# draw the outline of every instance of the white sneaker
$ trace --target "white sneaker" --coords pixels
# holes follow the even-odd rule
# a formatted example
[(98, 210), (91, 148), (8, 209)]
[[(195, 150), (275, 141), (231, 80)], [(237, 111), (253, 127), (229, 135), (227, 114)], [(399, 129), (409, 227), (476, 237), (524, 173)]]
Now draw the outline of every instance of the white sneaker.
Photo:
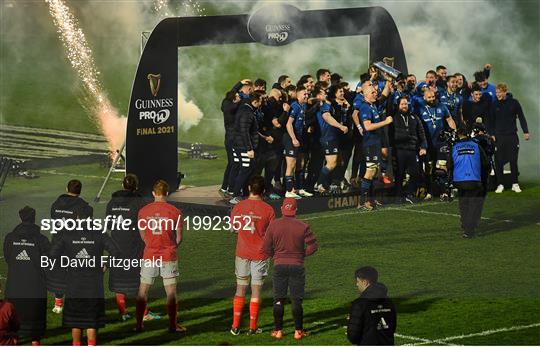
[(285, 197), (288, 198), (300, 199), (303, 198), (299, 195), (291, 191), (287, 191), (289, 192), (286, 192)]
[(230, 200), (229, 201), (230, 204), (234, 205), (238, 204), (241, 200), (241, 198), (237, 197), (235, 197)]
[(496, 193), (502, 193), (504, 190), (504, 186), (501, 184), (499, 184), (496, 189), (495, 192)]
[(63, 310), (63, 306), (58, 306), (56, 304), (52, 310), (52, 312), (58, 314), (62, 313)]
[(298, 191), (298, 195), (302, 196), (303, 197), (311, 197), (314, 195), (308, 192), (303, 189), (302, 189)]
[(514, 183), (512, 186), (511, 190), (517, 193), (521, 193), (523, 191), (520, 188), (519, 184), (518, 183)]

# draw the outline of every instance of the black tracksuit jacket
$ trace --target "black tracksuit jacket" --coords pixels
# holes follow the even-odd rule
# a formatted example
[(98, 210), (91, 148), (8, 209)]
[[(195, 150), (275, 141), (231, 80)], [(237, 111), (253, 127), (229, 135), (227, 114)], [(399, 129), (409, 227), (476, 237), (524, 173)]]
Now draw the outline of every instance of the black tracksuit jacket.
[(353, 302), (351, 307), (347, 330), (347, 336), (350, 342), (355, 345), (393, 345), (397, 321), (396, 310), (392, 301), (387, 295), (387, 288), (381, 283), (374, 283), (367, 288), (358, 299)]

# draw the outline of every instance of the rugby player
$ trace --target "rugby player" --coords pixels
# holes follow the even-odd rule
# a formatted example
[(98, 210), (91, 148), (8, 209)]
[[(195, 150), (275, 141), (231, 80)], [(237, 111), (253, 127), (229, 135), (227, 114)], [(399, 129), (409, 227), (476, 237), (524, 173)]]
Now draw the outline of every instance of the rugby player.
[(352, 108), (345, 96), (345, 82), (332, 87), (330, 92), (332, 100), (332, 107), (335, 111), (337, 121), (348, 128), (347, 133), (341, 133), (339, 137), (338, 160), (338, 165), (335, 170), (333, 176), (333, 184), (341, 187), (342, 182), (345, 189), (346, 189), (350, 186), (345, 177), (345, 173), (352, 155), (354, 144), (354, 132), (355, 128), (351, 117), (352, 113)]
[[(69, 181), (66, 188), (66, 194), (60, 195), (52, 205), (50, 215), (52, 220), (75, 219), (79, 212), (89, 206), (87, 202), (80, 197), (82, 187), (82, 183), (78, 180), (74, 179)], [(55, 267), (47, 273), (47, 289), (51, 292), (55, 294), (55, 304), (52, 311), (58, 314), (62, 312), (63, 308), (63, 298), (66, 285), (66, 279), (67, 273), (65, 268)], [(62, 233), (66, 231), (61, 230), (54, 234), (51, 241), (52, 245), (60, 238)], [(60, 263), (59, 259), (56, 263)]]
[(463, 100), (462, 96), (457, 93), (457, 79), (455, 75), (451, 75), (447, 77), (446, 83), (447, 85), (445, 89), (439, 91), (439, 102), (446, 106), (456, 124), (457, 127), (459, 127), (464, 123), (462, 114)]
[[(334, 110), (327, 98), (327, 94), (325, 90), (321, 88), (316, 88), (314, 94), (317, 98), (319, 102), (319, 106), (317, 114), (317, 119), (321, 133), (320, 142), (324, 152), (326, 164), (321, 168), (318, 179), (318, 185), (317, 189), (320, 194), (324, 194), (328, 192), (331, 181), (331, 174), (337, 164), (340, 131), (345, 135), (348, 131), (348, 127), (343, 125), (334, 118)], [(342, 88), (340, 93), (343, 93)]]
[[(96, 346), (98, 329), (104, 327), (106, 322), (103, 277), (103, 270), (100, 259), (103, 255), (104, 249), (114, 256), (118, 255), (118, 249), (110, 237), (101, 231), (89, 228), (87, 223), (80, 223), (82, 229), (77, 229), (62, 233), (56, 241), (51, 245), (50, 254), (53, 257), (67, 256), (70, 260), (69, 267), (67, 274), (66, 297), (62, 320), (63, 326), (71, 328), (73, 346), (81, 346), (82, 330), (86, 330), (88, 346)], [(76, 218), (90, 222), (93, 214), (93, 208), (87, 205), (76, 213)], [(79, 265), (80, 260), (82, 262), (94, 259), (93, 263), (88, 262)], [(76, 265), (72, 265), (73, 260), (77, 260)]]
[(358, 208), (371, 211), (374, 207), (370, 199), (373, 199), (373, 179), (376, 175), (380, 165), (380, 161), (382, 153), (383, 138), (384, 134), (382, 128), (392, 123), (393, 119), (391, 115), (382, 120), (379, 111), (376, 106), (377, 92), (374, 87), (367, 87), (363, 90), (365, 102), (362, 105), (359, 112), (360, 116), (363, 135), (363, 150), (366, 162), (366, 172), (361, 183), (360, 198)]
[(148, 260), (154, 260), (161, 259), (161, 266), (157, 266), (150, 262), (144, 262), (140, 274), (140, 285), (137, 297), (136, 310), (136, 331), (143, 331), (143, 318), (147, 303), (149, 290), (157, 276), (162, 277), (167, 299), (166, 304), (169, 321), (169, 332), (185, 332), (186, 328), (177, 323), (176, 287), (178, 274), (177, 249), (183, 240), (182, 229), (182, 213), (175, 206), (167, 202), (167, 197), (169, 189), (167, 182), (159, 180), (154, 184), (152, 194), (155, 201), (140, 209), (138, 215), (140, 227), (140, 235), (145, 244), (143, 259)]
[(445, 124), (455, 131), (456, 125), (448, 110), (445, 105), (437, 104), (435, 93), (432, 89), (425, 89), (424, 96), (425, 105), (418, 110), (418, 115), (423, 123), (428, 144), (428, 149), (424, 161), (425, 166), (424, 171), (425, 181), (427, 192), (425, 199), (428, 200), (432, 198), (433, 191), (432, 180), (432, 176), (437, 164), (441, 169), (445, 169), (446, 155), (441, 152), (441, 148), (444, 144), (439, 138), (441, 131), (445, 129)]
[[(110, 220), (131, 220), (130, 226), (136, 226), (139, 212), (143, 205), (142, 196), (137, 192), (138, 186), (138, 179), (136, 175), (132, 174), (128, 174), (124, 177), (122, 185), (123, 189), (113, 193), (111, 199), (107, 205), (106, 210), (106, 215), (110, 216)], [(127, 320), (131, 318), (126, 308), (126, 295), (135, 296), (138, 290), (140, 282), (140, 267), (133, 266), (128, 269), (113, 267), (109, 269), (109, 290), (115, 293), (116, 303), (120, 316), (123, 321)], [(119, 246), (120, 255), (122, 259), (129, 259), (138, 260), (142, 258), (144, 248), (144, 244), (137, 229), (131, 228), (127, 230), (118, 227), (111, 223), (108, 226), (112, 240)], [(145, 314), (146, 320), (151, 320), (156, 316), (150, 312)]]
[(3, 253), (7, 266), (6, 299), (15, 306), (20, 323), (19, 335), (29, 337), (34, 346), (40, 345), (40, 339), (45, 334), (46, 328), (47, 293), (45, 278), (45, 269), (41, 267), (40, 260), (42, 256), (48, 256), (50, 245), (48, 238), (40, 232), (40, 227), (35, 224), (35, 209), (26, 206), (19, 211), (21, 223), (5, 236), (3, 247)]
[(251, 295), (249, 308), (250, 316), (248, 335), (260, 334), (262, 331), (257, 325), (261, 301), (261, 291), (268, 269), (268, 257), (262, 250), (263, 241), (268, 225), (275, 217), (274, 209), (262, 200), (265, 189), (264, 177), (254, 175), (249, 182), (249, 198), (236, 204), (231, 213), (231, 221), (234, 232), (238, 234), (235, 261), (235, 271), (237, 284), (236, 291), (233, 301), (233, 322), (230, 332), (234, 335), (240, 335), (240, 324), (247, 288), (251, 281)]
[[(283, 153), (286, 161), (285, 180), (285, 188), (286, 190), (285, 197), (290, 197), (298, 199), (303, 196), (307, 197), (313, 195), (303, 189), (303, 180), (304, 150), (302, 147), (303, 136), (305, 124), (305, 115), (307, 99), (307, 89), (303, 86), (298, 86), (296, 92), (297, 100), (291, 104), (289, 116), (286, 126), (286, 132), (283, 137), (283, 145), (284, 149)], [(296, 173), (296, 182), (293, 180)]]

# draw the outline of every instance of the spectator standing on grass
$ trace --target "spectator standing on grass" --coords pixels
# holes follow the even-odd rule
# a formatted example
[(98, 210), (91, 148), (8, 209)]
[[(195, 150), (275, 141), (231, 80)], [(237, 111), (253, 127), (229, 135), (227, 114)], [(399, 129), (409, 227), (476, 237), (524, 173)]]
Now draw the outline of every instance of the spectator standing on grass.
[(35, 224), (35, 209), (26, 206), (18, 212), (22, 222), (11, 232), (4, 239), (3, 253), (8, 267), (7, 273), (6, 296), (7, 300), (14, 305), (20, 320), (20, 326), (19, 335), (30, 337), (33, 345), (39, 345), (41, 337), (45, 334), (46, 328), (47, 295), (45, 271), (40, 262), (41, 256), (48, 256), (50, 244), (48, 238), (40, 233), (40, 227)]
[(358, 268), (355, 273), (356, 285), (360, 293), (360, 297), (353, 301), (348, 318), (347, 335), (350, 342), (355, 345), (394, 345), (394, 334), (396, 329), (397, 321), (396, 309), (392, 301), (387, 295), (387, 289), (385, 285), (378, 282), (378, 273), (376, 269), (369, 266)]
[(268, 257), (262, 250), (263, 240), (269, 224), (275, 217), (274, 209), (262, 200), (265, 190), (265, 179), (260, 176), (253, 176), (249, 183), (249, 198), (237, 203), (231, 212), (231, 221), (234, 233), (238, 233), (235, 257), (236, 291), (233, 301), (233, 321), (230, 333), (238, 336), (240, 332), (240, 325), (247, 288), (251, 281), (251, 296), (249, 306), (249, 313), (250, 319), (248, 335), (260, 334), (262, 330), (258, 327), (258, 319), (261, 302), (261, 290), (268, 271)]
[(308, 335), (303, 326), (303, 309), (302, 304), (305, 288), (305, 277), (304, 258), (316, 252), (318, 248), (317, 240), (307, 224), (295, 218), (297, 210), (297, 201), (292, 198), (285, 198), (281, 208), (282, 218), (274, 220), (269, 224), (263, 243), (263, 250), (266, 255), (273, 258), (274, 265), (273, 272), (273, 283), (274, 305), (273, 309), (275, 329), (270, 335), (276, 339), (283, 339), (283, 324), (284, 308), (288, 290), (290, 290), (290, 297), (295, 328), (294, 339), (299, 340)]
[[(74, 179), (69, 181), (66, 188), (66, 193), (59, 196), (51, 207), (50, 215), (52, 220), (74, 220), (80, 211), (89, 207), (88, 203), (80, 197), (82, 187), (82, 183), (78, 180)], [(55, 294), (55, 302), (53, 312), (57, 314), (61, 313), (63, 309), (63, 299), (66, 286), (66, 281), (67, 273), (65, 268), (55, 267), (47, 273), (47, 289), (51, 292)], [(51, 247), (57, 240), (61, 239), (62, 235), (66, 230), (60, 230), (52, 236)], [(57, 264), (61, 262), (57, 259)]]

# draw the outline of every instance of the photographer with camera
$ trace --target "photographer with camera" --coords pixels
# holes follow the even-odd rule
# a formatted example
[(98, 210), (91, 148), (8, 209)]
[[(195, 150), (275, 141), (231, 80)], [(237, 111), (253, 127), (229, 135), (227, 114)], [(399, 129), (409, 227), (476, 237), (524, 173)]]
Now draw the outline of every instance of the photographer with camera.
[(487, 179), (489, 172), (489, 163), (486, 154), (479, 144), (467, 136), (467, 132), (465, 128), (461, 127), (457, 130), (458, 140), (452, 148), (447, 164), (450, 182), (453, 182), (454, 187), (458, 189), (459, 208), (464, 238), (470, 238), (474, 236), (475, 230), (480, 220), (487, 189)]

